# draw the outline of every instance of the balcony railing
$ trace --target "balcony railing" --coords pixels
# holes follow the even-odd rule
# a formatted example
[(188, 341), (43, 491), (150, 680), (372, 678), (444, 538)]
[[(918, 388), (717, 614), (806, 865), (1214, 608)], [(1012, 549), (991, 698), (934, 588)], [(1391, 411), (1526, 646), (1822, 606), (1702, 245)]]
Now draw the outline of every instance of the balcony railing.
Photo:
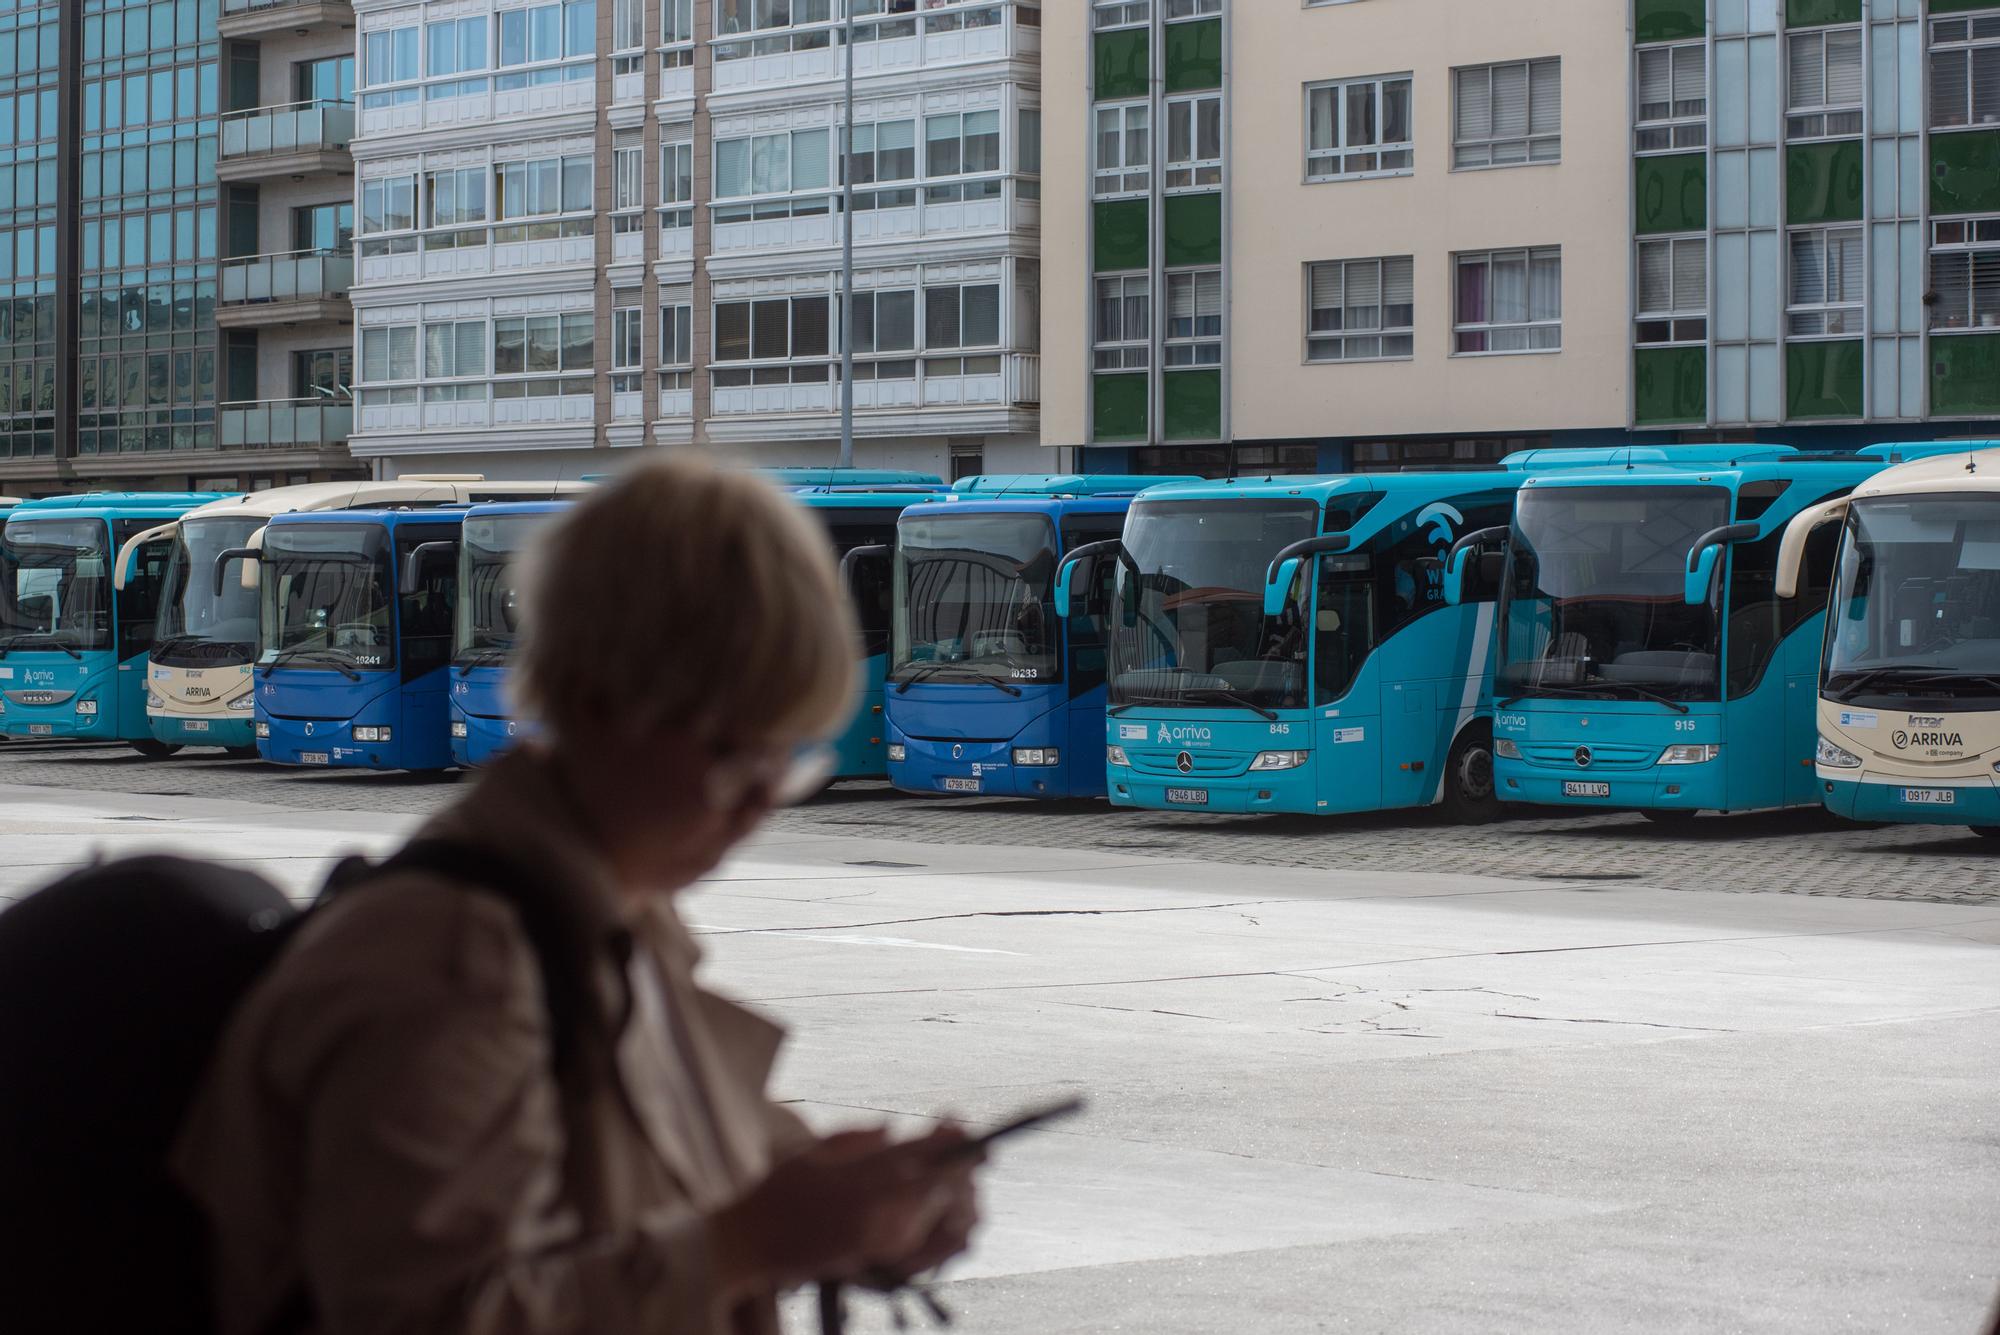
[(225, 113), (221, 120), (219, 157), (223, 162), (313, 152), (346, 150), (354, 134), (354, 108), (352, 103), (335, 101), (306, 101)]
[(218, 305), (223, 307), (330, 300), (345, 297), (353, 282), (354, 264), (352, 254), (346, 251), (309, 250), (224, 260), (221, 269)]
[(223, 449), (272, 449), (329, 447), (345, 443), (353, 430), (353, 405), (347, 398), (321, 398), (226, 402), (219, 405), (220, 442)]
[(317, 6), (323, 0), (223, 0), (222, 12), (225, 17), (254, 13), (260, 13)]

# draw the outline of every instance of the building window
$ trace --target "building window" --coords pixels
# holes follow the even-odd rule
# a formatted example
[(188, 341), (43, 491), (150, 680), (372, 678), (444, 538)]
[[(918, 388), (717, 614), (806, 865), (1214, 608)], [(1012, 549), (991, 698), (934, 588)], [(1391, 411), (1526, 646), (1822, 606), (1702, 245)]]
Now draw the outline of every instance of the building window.
[(1555, 351), (1561, 348), (1562, 277), (1560, 247), (1461, 254), (1455, 257), (1455, 298), (1454, 353), (1466, 355)]
[(2000, 124), (2000, 12), (1974, 16), (1934, 19), (1931, 23), (1931, 127), (1939, 128)]
[(611, 388), (613, 393), (638, 392), (641, 388), (642, 343), (642, 309), (638, 306), (620, 306), (611, 311), (611, 363), (612, 367)]
[(950, 444), (949, 454), (951, 481), (955, 482), (964, 478), (978, 476), (983, 472), (983, 445), (978, 443), (964, 444), (955, 441)]
[(662, 206), (660, 210), (661, 227), (667, 230), (692, 227), (692, 144), (687, 142), (661, 144), (661, 167)]
[(428, 23), (425, 29), (426, 60), (425, 73), (429, 79), (487, 70), (489, 62), (486, 17), (479, 16)]
[(1096, 281), (1095, 351), (1094, 364), (1096, 370), (1145, 369), (1150, 363), (1150, 289), (1148, 276), (1140, 275), (1099, 277)]
[(488, 330), (485, 320), (451, 321), (423, 325), (423, 377), (428, 380), (485, 376)]
[(344, 398), (350, 394), (354, 379), (352, 346), (295, 351), (292, 355), (294, 397), (301, 398)]
[(364, 328), (361, 333), (361, 379), (366, 386), (398, 381), (413, 381), (418, 378), (417, 361), (417, 325), (410, 324)]
[(622, 52), (637, 51), (643, 47), (643, 8), (641, 0), (613, 0), (612, 50)]
[(995, 173), (984, 180), (926, 186), (926, 203), (936, 204), (1001, 197), (999, 111), (987, 111), (931, 116), (926, 119), (926, 176), (933, 178)]
[(1144, 102), (1101, 106), (1096, 109), (1095, 162), (1095, 184), (1097, 197), (1147, 192), (1150, 179), (1150, 105)]
[(582, 155), (562, 158), (549, 158), (498, 164), (494, 169), (496, 181), (496, 216), (502, 221), (590, 212), (592, 208), (592, 158)]
[(910, 352), (916, 348), (916, 290), (859, 291), (854, 298), (853, 338), (855, 354)]
[(1643, 48), (1637, 52), (1635, 146), (1638, 153), (1668, 152), (1706, 147), (1707, 136), (1706, 48), (1700, 41), (1675, 45)]
[(355, 89), (355, 58), (351, 55), (326, 57), (293, 63), (295, 98), (300, 101), (325, 101), (352, 102)]
[[(765, 203), (716, 208), (712, 220), (720, 224), (788, 216), (815, 216), (827, 213), (831, 205), (827, 190), (831, 184), (830, 133), (826, 128), (718, 141), (715, 146), (714, 182), (716, 199), (765, 198)], [(786, 199), (769, 198), (794, 194), (801, 197)]]
[(637, 232), (643, 229), (643, 147), (638, 145), (614, 147), (612, 154), (612, 229), (614, 233)]
[(1863, 228), (1847, 227), (1796, 229), (1790, 233), (1790, 284), (1788, 306), (1788, 333), (1793, 336), (1854, 335), (1862, 333), (1862, 305), (1865, 282)]
[[(498, 67), (505, 68), (596, 56), (595, 0), (569, 0), (561, 4), (549, 4), (499, 11)], [(499, 81), (500, 88), (528, 87), (530, 76), (519, 75)], [(566, 73), (564, 79), (580, 76)]]
[(345, 253), (351, 249), (355, 220), (353, 203), (349, 201), (297, 207), (293, 209), (293, 248), (302, 251), (310, 250)]
[(1178, 20), (1200, 18), (1219, 15), (1222, 9), (1222, 0), (1166, 0), (1165, 19), (1170, 22)]
[(1931, 261), (1931, 288), (1937, 298), (1931, 309), (1932, 329), (2000, 328), (2000, 217), (1934, 222)]
[(417, 80), (419, 76), (419, 32), (415, 24), (367, 33), (363, 45), (363, 86), (369, 88)]
[(361, 184), (361, 234), (366, 235), (383, 232), (412, 230), (415, 226), (415, 176), (404, 175), (366, 180)]
[(1547, 58), (1527, 62), (1458, 68), (1453, 71), (1454, 117), (1454, 169), (1496, 167), (1560, 161), (1561, 153), (1561, 59)]
[(493, 386), (494, 398), (546, 397), (592, 393), (592, 372), (594, 368), (594, 317), (588, 312), (555, 315), (497, 318), (493, 322), (493, 373), (495, 377), (545, 377), (540, 379), (497, 380)]
[(424, 225), (429, 228), (452, 227), (485, 222), (488, 216), (486, 171), (480, 167), (429, 172), (424, 179)]
[(1219, 268), (1166, 274), (1165, 280), (1168, 309), (1163, 354), (1165, 367), (1219, 367), (1222, 360), (1222, 282)]
[(1413, 258), (1403, 256), (1314, 263), (1307, 265), (1308, 330), (1306, 356), (1308, 361), (1354, 361), (1409, 358), (1413, 353)]
[(1168, 190), (1217, 186), (1222, 177), (1221, 94), (1203, 94), (1190, 97), (1169, 98), (1166, 103), (1167, 143), (1163, 183)]
[(1819, 29), (1794, 33), (1788, 39), (1788, 102), (1787, 137), (1794, 140), (1831, 138), (1859, 135), (1862, 130), (1863, 69), (1860, 28)]
[(1635, 341), (1642, 345), (1655, 345), (1705, 342), (1706, 336), (1707, 282), (1705, 237), (1697, 236), (1643, 240), (1637, 243), (1637, 304)]
[(1411, 117), (1411, 77), (1405, 75), (1310, 85), (1306, 87), (1306, 179), (1319, 181), (1410, 171), (1413, 164)]
[(953, 284), (925, 287), (924, 292), (925, 318), (925, 346), (927, 350), (996, 347), (1000, 344), (999, 286), (995, 284)]
[(692, 308), (691, 304), (671, 304), (661, 306), (661, 340), (660, 363), (663, 368), (683, 368), (693, 366), (693, 354), (691, 328)]
[(1142, 25), (1148, 22), (1150, 17), (1150, 0), (1093, 0), (1093, 17), (1094, 27), (1100, 30), (1114, 28)]
[(829, 298), (825, 296), (799, 297), (717, 302), (715, 306), (715, 359), (719, 362), (758, 360), (762, 361), (827, 356), (829, 349)]
[(918, 177), (915, 144), (915, 120), (901, 120), (857, 125), (852, 130), (850, 168), (856, 188), (854, 207), (857, 212), (911, 206), (915, 204), (915, 190), (909, 187), (863, 190), (859, 187), (898, 182), (914, 182)]

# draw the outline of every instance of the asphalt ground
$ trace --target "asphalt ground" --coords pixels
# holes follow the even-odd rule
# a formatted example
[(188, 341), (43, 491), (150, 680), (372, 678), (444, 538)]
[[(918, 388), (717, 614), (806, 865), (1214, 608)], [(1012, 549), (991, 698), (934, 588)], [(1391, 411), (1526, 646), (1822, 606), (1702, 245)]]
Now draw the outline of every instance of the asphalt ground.
[[(1961, 826), (1858, 825), (1812, 809), (1743, 816), (1704, 816), (1684, 826), (1659, 826), (1631, 812), (1578, 815), (1531, 807), (1485, 827), (1453, 826), (1427, 810), (1327, 817), (1250, 816), (1118, 809), (1099, 801), (1039, 803), (1000, 798), (936, 799), (898, 794), (885, 783), (849, 782), (771, 820), (770, 831), (939, 844), (1079, 849), (1230, 864), (1242, 890), (1254, 888), (1257, 867), (1481, 875), (1546, 883), (1628, 882), (1665, 889), (1765, 893), (1981, 905), (2000, 902), (2000, 842), (1978, 838)], [(189, 750), (166, 760), (147, 760), (122, 747), (13, 741), (0, 744), (0, 783), (101, 792), (248, 801), (284, 808), (421, 815), (445, 806), (468, 778), (456, 772), (430, 775), (291, 769), (225, 758), (220, 751)]]

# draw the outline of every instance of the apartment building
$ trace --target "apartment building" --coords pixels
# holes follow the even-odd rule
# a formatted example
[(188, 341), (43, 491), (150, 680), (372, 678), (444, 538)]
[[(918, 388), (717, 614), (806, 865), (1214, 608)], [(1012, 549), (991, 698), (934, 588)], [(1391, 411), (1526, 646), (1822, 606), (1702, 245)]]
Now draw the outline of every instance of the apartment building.
[[(604, 471), (641, 446), (700, 446), (753, 465), (833, 462), (841, 408), (842, 229), (852, 219), (855, 463), (957, 472), (1038, 466), (1040, 5), (1022, 0), (854, 0), (852, 125), (847, 124), (845, 15), (834, 0), (360, 0), (355, 307), (359, 354), (353, 456), (382, 474), (444, 470), (539, 478)], [(843, 135), (851, 136), (853, 212), (843, 211)]]
[(1344, 469), (1479, 463), (1524, 446), (1630, 439), (1765, 439), (1831, 447), (1902, 437), (1989, 434), (2000, 404), (2000, 296), (1999, 217), (2000, 125), (2000, 5), (1956, 0), (1389, 0), (1096, 0), (1048, 13), (1044, 87), (1053, 133), (1046, 142), (1043, 438), (1092, 466), (1179, 471)]
[[(343, 379), (316, 364), (298, 377), (283, 352), (351, 344), (338, 275), (324, 274), (316, 303), (291, 301), (278, 255), (303, 248), (294, 226), (321, 227), (317, 206), (352, 199), (352, 178), (340, 125), (338, 63), (352, 71), (353, 15), (342, 0), (164, 0), (149, 3), (80, 0), (0, 10), (0, 233), (0, 491), (34, 494), (100, 485), (236, 488), (347, 475)], [(333, 251), (342, 243), (331, 229), (312, 244)], [(310, 152), (301, 140), (304, 120), (315, 125)]]

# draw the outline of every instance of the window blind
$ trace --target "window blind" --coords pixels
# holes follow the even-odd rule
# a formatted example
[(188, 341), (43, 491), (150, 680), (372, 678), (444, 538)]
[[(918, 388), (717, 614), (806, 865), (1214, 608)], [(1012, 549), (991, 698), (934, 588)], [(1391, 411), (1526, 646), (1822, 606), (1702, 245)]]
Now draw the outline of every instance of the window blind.
[(1706, 310), (1706, 242), (1698, 238), (1684, 238), (1672, 242), (1672, 311), (1677, 312), (1696, 312)]
[(1861, 34), (1857, 29), (1827, 32), (1825, 55), (1826, 81), (1826, 105), (1841, 107), (1861, 105), (1863, 94), (1863, 78)]
[(1823, 105), (1826, 75), (1822, 35), (1818, 32), (1792, 34), (1789, 40), (1788, 57), (1788, 71), (1789, 107), (1793, 109), (1817, 107)]

